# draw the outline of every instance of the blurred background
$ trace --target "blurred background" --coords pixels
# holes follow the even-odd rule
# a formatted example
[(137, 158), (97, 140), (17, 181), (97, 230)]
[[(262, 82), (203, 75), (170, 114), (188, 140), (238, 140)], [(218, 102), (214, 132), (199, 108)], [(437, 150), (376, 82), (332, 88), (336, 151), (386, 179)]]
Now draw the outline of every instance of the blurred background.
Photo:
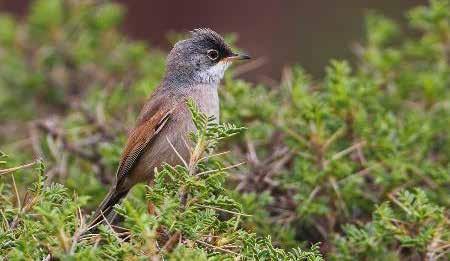
[[(278, 80), (284, 66), (299, 63), (312, 75), (319, 77), (323, 75), (325, 66), (331, 58), (344, 59), (351, 59), (352, 43), (357, 43), (363, 39), (364, 17), (369, 10), (375, 10), (401, 23), (403, 19), (404, 10), (428, 2), (424, 0), (344, 0), (338, 1), (316, 0), (297, 0), (271, 1), (247, 0), (216, 1), (202, 0), (194, 1), (118, 0), (126, 7), (127, 13), (123, 27), (123, 31), (133, 39), (144, 40), (155, 46), (165, 50), (170, 49), (167, 36), (169, 32), (182, 32), (201, 27), (209, 27), (221, 33), (234, 32), (238, 35), (237, 45), (256, 57), (264, 58), (260, 66), (241, 77), (248, 80), (270, 84)], [(0, 11), (12, 12), (19, 15), (25, 15), (31, 1), (27, 0), (0, 0)]]

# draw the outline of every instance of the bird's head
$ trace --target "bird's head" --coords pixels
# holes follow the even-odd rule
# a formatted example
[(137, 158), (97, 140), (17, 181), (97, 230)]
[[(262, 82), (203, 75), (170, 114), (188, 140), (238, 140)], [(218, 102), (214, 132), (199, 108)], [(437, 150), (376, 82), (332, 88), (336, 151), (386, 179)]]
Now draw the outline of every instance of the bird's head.
[(221, 35), (210, 29), (196, 29), (191, 32), (191, 37), (176, 43), (168, 56), (167, 61), (166, 80), (185, 83), (202, 84), (217, 84), (222, 78), (225, 71), (232, 62), (236, 60), (241, 60), (250, 59), (249, 55), (235, 53), (225, 41)]

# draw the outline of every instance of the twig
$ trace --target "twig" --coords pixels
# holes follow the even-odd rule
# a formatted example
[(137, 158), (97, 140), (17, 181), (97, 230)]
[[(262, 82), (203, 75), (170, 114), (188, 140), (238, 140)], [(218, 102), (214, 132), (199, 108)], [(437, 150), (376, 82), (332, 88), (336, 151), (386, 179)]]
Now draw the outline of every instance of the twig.
[(214, 154), (208, 155), (199, 159), (199, 161), (203, 161), (210, 158), (215, 157), (221, 156), (226, 154), (230, 152), (231, 151), (225, 151), (223, 152), (222, 152)]
[(6, 217), (4, 212), (2, 212), (4, 211), (0, 209), (0, 213), (2, 217), (4, 222), (3, 222), (5, 227), (7, 228), (4, 230), (8, 230), (10, 229), (10, 225)]
[(220, 250), (224, 252), (229, 253), (234, 255), (239, 256), (239, 254), (230, 250), (220, 247), (212, 245), (200, 240), (196, 240), (195, 242), (199, 243), (212, 248)]
[(330, 160), (326, 160), (324, 163), (325, 167), (326, 166), (331, 162), (341, 158), (346, 155), (348, 154), (359, 147), (363, 146), (367, 143), (364, 141), (360, 142), (359, 142), (333, 155)]
[(162, 251), (166, 252), (170, 252), (176, 245), (177, 243), (181, 238), (181, 233), (178, 231), (177, 231), (170, 237), (164, 245), (162, 249)]
[(13, 184), (14, 191), (16, 195), (17, 202), (19, 211), (23, 210), (22, 209), (20, 198), (16, 184), (14, 176), (15, 175), (11, 175), (12, 180)]
[(332, 175), (329, 179), (331, 186), (335, 192), (336, 194), (338, 203), (346, 216), (349, 216), (349, 214), (347, 206), (341, 195), (338, 184), (337, 184), (336, 180)]
[(189, 167), (187, 163), (184, 159), (176, 149), (167, 136), (166, 135), (166, 139), (170, 146), (173, 150), (175, 153), (179, 158), (182, 162), (187, 169)]
[(6, 169), (0, 169), (0, 176), (3, 175), (16, 171), (21, 169), (28, 168), (35, 165), (38, 162), (36, 161), (33, 162), (19, 166)]
[(200, 207), (209, 208), (220, 211), (228, 213), (237, 215), (242, 216), (251, 217), (252, 215), (241, 213), (237, 212), (224, 209), (212, 206), (208, 206), (206, 205), (195, 203), (197, 204), (193, 204)]
[(441, 241), (442, 243), (442, 233), (444, 229), (443, 228), (446, 222), (448, 222), (448, 218), (447, 220), (446, 218), (440, 222), (435, 233), (431, 242), (427, 247), (427, 251), (426, 256), (428, 261), (432, 261), (439, 260), (439, 258), (447, 252), (448, 254), (449, 250), (448, 250), (450, 247), (450, 243), (447, 242), (446, 244), (439, 246), (439, 242)]
[(379, 164), (377, 163), (373, 164), (375, 165), (370, 166), (358, 171), (343, 178), (337, 181), (338, 183), (339, 184), (340, 184), (355, 176), (361, 176), (361, 177), (366, 175), (370, 173), (370, 171), (379, 166)]
[(200, 176), (211, 173), (215, 172), (222, 171), (234, 168), (242, 165), (246, 163), (245, 162), (241, 162), (237, 164), (236, 164), (220, 169), (215, 169), (202, 172), (196, 174), (195, 176)]
[(300, 142), (302, 144), (307, 147), (310, 147), (310, 143), (303, 137), (297, 133), (293, 130), (287, 127), (281, 127), (284, 131), (296, 140)]
[(82, 235), (84, 224), (84, 220), (81, 211), (82, 210), (78, 207), (77, 215), (79, 218), (79, 227), (75, 230), (74, 235), (72, 239), (72, 244), (70, 248), (70, 253), (72, 256), (75, 252), (76, 246), (81, 235)]
[(345, 129), (345, 126), (342, 127), (332, 134), (332, 136), (326, 140), (325, 144), (322, 146), (323, 150), (326, 150), (337, 138), (343, 134), (346, 128)]
[(101, 211), (101, 215), (103, 218), (105, 222), (113, 233), (116, 238), (119, 241), (117, 242), (121, 242), (121, 240), (119, 236), (116, 231), (115, 231), (110, 223), (104, 215), (103, 211)]
[(391, 194), (388, 194), (388, 198), (390, 199), (397, 205), (401, 208), (409, 215), (411, 214), (411, 211), (399, 201)]

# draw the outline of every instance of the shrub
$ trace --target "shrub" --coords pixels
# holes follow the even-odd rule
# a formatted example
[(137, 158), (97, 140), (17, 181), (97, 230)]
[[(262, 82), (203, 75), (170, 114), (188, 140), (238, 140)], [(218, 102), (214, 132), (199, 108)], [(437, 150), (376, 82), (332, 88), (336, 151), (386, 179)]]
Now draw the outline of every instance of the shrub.
[[(126, 201), (123, 206), (115, 208), (124, 219), (124, 232), (116, 232), (110, 224), (100, 225), (100, 234), (85, 233), (87, 227), (85, 218), (80, 208), (86, 204), (87, 197), (70, 196), (67, 189), (61, 184), (45, 184), (46, 177), (42, 163), (37, 163), (38, 167), (37, 180), (23, 197), (22, 203), (13, 175), (13, 186), (1, 186), (3, 223), (0, 247), (2, 256), (12, 259), (67, 259), (71, 257), (80, 260), (91, 260), (165, 257), (177, 260), (235, 259), (250, 260), (323, 260), (316, 245), (312, 246), (311, 251), (303, 251), (299, 247), (288, 252), (272, 246), (270, 237), (258, 238), (240, 228), (240, 221), (243, 214), (241, 205), (229, 196), (229, 191), (224, 189), (226, 170), (213, 152), (217, 142), (235, 134), (241, 129), (231, 124), (214, 124), (215, 119), (202, 114), (192, 101), (189, 104), (197, 130), (192, 139), (196, 142), (189, 165), (173, 167), (166, 165), (155, 174), (154, 184), (147, 188), (148, 206), (136, 200)], [(5, 169), (0, 174), (8, 174), (15, 169)], [(30, 166), (18, 166), (15, 170), (22, 169)]]

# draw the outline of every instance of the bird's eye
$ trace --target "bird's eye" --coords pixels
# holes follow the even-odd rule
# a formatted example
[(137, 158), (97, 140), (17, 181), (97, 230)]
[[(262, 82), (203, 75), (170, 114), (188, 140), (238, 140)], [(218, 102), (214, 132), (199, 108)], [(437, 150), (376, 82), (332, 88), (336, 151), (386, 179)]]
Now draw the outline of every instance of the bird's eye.
[(219, 54), (217, 50), (211, 49), (207, 51), (207, 55), (210, 59), (214, 61), (218, 59), (219, 58)]

